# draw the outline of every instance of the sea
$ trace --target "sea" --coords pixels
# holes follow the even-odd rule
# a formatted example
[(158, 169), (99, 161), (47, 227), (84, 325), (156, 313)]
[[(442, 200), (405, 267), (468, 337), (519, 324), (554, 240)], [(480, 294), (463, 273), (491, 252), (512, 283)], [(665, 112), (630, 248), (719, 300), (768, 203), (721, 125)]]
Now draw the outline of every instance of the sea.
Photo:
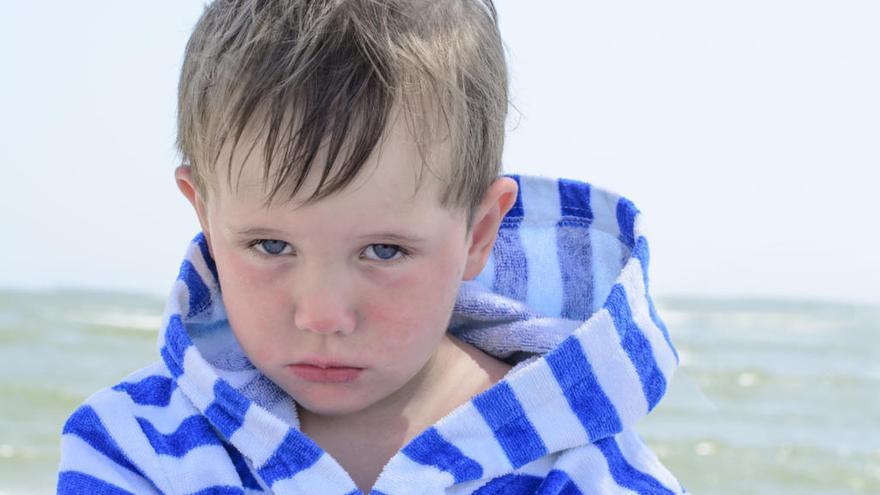
[[(691, 493), (728, 495), (767, 494), (803, 495), (880, 494), (880, 307), (812, 301), (737, 299), (666, 298), (654, 301), (680, 355), (680, 365), (662, 402), (635, 428), (658, 456)], [(70, 290), (44, 291), (0, 291), (0, 495), (54, 494), (62, 425), (67, 416), (91, 393), (158, 359), (156, 342), (165, 300), (150, 295)]]

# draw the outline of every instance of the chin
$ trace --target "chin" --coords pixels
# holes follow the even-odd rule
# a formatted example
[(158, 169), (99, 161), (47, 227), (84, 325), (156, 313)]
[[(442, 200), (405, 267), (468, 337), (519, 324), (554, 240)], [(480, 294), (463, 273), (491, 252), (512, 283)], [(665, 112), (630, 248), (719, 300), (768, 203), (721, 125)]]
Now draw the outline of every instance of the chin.
[(329, 417), (344, 416), (359, 412), (368, 407), (371, 403), (355, 400), (346, 400), (337, 393), (335, 397), (326, 397), (323, 399), (313, 399), (306, 397), (294, 397), (299, 407), (314, 415)]

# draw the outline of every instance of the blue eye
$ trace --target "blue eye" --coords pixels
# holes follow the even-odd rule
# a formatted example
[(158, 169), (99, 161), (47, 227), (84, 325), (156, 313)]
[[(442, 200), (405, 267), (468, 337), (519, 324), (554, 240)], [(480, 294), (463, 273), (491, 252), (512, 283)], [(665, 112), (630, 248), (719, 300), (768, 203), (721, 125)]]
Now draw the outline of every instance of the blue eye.
[(255, 242), (254, 244), (262, 247), (264, 251), (270, 255), (278, 255), (282, 253), (288, 244), (284, 241), (269, 239), (263, 239)]
[(389, 244), (371, 244), (365, 251), (365, 253), (371, 251), (375, 254), (376, 258), (369, 258), (372, 259), (376, 259), (384, 261), (389, 261), (395, 258), (395, 257), (399, 252), (402, 256), (406, 254), (400, 246)]

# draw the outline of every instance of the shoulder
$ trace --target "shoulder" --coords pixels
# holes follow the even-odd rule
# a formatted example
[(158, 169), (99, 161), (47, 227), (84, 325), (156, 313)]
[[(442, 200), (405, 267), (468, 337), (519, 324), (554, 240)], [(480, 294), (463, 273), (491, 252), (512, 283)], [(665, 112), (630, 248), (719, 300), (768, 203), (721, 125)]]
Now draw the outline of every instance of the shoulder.
[[(125, 376), (118, 384), (100, 389), (85, 399), (67, 419), (62, 430), (62, 435), (76, 435), (84, 439), (94, 439), (94, 435), (101, 435), (122, 443), (145, 423), (169, 424), (175, 422), (175, 418), (186, 417), (198, 412), (179, 390), (174, 379), (164, 363), (158, 361)], [(127, 432), (127, 437), (117, 438), (121, 432)]]
[(162, 362), (156, 362), (131, 373), (114, 385), (105, 387), (87, 397), (68, 419), (64, 429), (65, 434), (69, 428), (73, 428), (88, 416), (117, 416), (135, 413), (137, 406), (149, 405), (158, 406), (168, 406), (177, 387), (171, 375)]
[(118, 384), (100, 389), (88, 397), (66, 419), (61, 434), (61, 460), (59, 466), (59, 486), (64, 481), (63, 486), (78, 486), (80, 478), (87, 477), (90, 483), (96, 480), (112, 480), (115, 486), (138, 487), (142, 480), (164, 478), (150, 434), (157, 429), (173, 428), (180, 420), (197, 412), (193, 406), (180, 394), (172, 377), (163, 363), (157, 362), (127, 375)]

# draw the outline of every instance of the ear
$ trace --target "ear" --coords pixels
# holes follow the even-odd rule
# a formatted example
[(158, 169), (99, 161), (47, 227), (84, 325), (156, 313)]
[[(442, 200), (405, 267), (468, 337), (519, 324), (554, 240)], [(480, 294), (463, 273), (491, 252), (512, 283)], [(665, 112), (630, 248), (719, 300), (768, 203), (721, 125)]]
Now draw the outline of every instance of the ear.
[(205, 207), (204, 200), (199, 194), (192, 176), (191, 166), (187, 165), (181, 165), (176, 168), (174, 174), (177, 185), (181, 192), (192, 205), (197, 215), (202, 230), (205, 235), (211, 256), (213, 257), (213, 252), (211, 248), (211, 242), (207, 212), (207, 208)]
[(494, 245), (501, 221), (516, 201), (518, 190), (518, 186), (515, 180), (507, 177), (500, 177), (495, 180), (487, 191), (475, 214), (469, 241), (468, 255), (462, 280), (470, 280), (477, 276), (483, 269)]

